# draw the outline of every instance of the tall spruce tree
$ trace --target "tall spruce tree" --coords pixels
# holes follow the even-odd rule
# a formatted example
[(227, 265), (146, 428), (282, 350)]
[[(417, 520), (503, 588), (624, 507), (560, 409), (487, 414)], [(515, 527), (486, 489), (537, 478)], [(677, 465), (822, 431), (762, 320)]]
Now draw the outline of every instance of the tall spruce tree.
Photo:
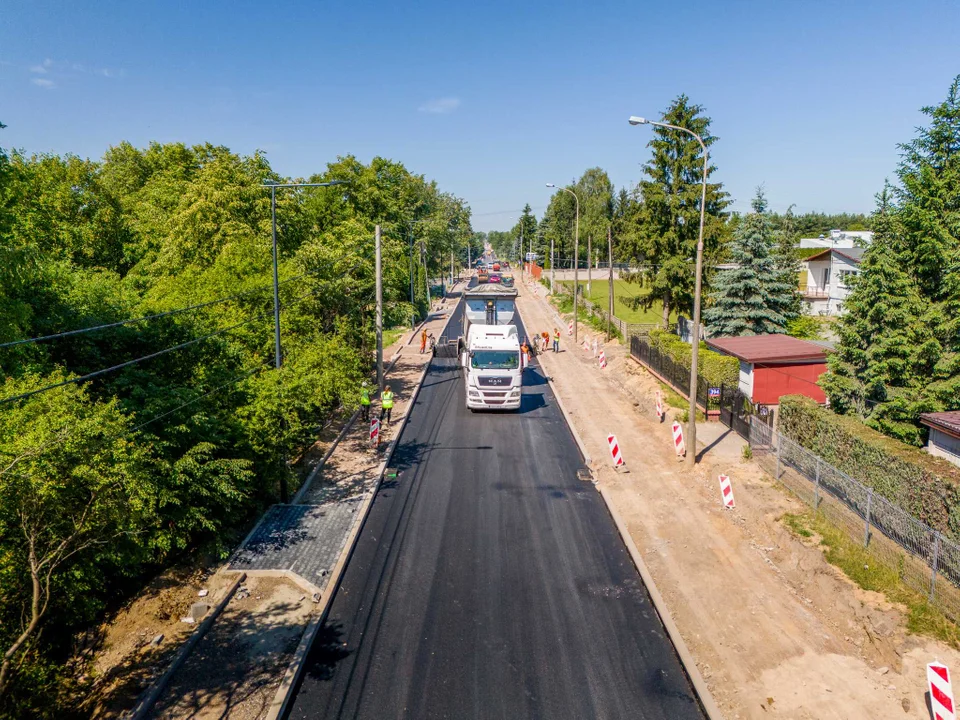
[[(649, 144), (654, 149), (654, 158), (643, 168), (651, 180), (641, 182), (644, 222), (646, 259), (649, 263), (650, 299), (659, 297), (663, 304), (663, 321), (666, 328), (671, 310), (692, 314), (695, 279), (695, 261), (699, 227), (703, 157), (701, 147), (688, 133), (658, 127), (654, 129), (655, 137)], [(722, 190), (722, 184), (707, 182), (704, 240), (704, 267), (709, 267), (720, 260), (725, 233), (726, 208), (729, 204), (728, 194)], [(718, 139), (709, 132), (711, 120), (703, 114), (703, 107), (692, 103), (682, 94), (668, 109), (663, 118), (664, 122), (694, 130), (702, 139), (709, 149)], [(708, 179), (717, 169), (711, 163), (706, 170)]]
[(890, 204), (891, 191), (886, 188), (878, 197), (874, 239), (861, 260), (861, 276), (850, 280), (853, 290), (845, 301), (846, 313), (837, 324), (840, 342), (829, 358), (829, 372), (820, 380), (835, 411), (841, 413), (855, 413), (867, 419), (870, 425), (888, 434), (913, 443), (919, 442), (920, 432), (912, 420), (909, 408), (922, 390), (923, 382), (913, 371), (916, 350), (930, 339), (931, 331), (921, 320), (930, 304), (905, 268), (902, 255), (895, 249), (903, 238), (896, 211)]
[(895, 438), (921, 445), (925, 434), (917, 421), (921, 412), (960, 409), (960, 163), (960, 76), (953, 80), (944, 103), (923, 109), (931, 124), (918, 130), (915, 140), (900, 146), (899, 185), (881, 194), (874, 240), (861, 262), (861, 275), (845, 305), (848, 311), (840, 323), (841, 342), (822, 383), (837, 411), (859, 413), (870, 425)]
[[(666, 328), (671, 311), (690, 312), (693, 305), (696, 248), (698, 240), (703, 169), (702, 149), (697, 141), (686, 132), (655, 126), (654, 136), (648, 145), (653, 151), (653, 157), (643, 168), (648, 178), (639, 184), (642, 211), (638, 217), (640, 228), (620, 239), (621, 254), (643, 266), (645, 279), (649, 281), (648, 306), (659, 300), (663, 303), (663, 323)], [(729, 203), (728, 194), (722, 190), (722, 184), (707, 182), (704, 246), (705, 268), (720, 261), (726, 236), (726, 210)], [(664, 113), (663, 122), (690, 129), (701, 137), (708, 148), (718, 139), (709, 132), (711, 119), (704, 115), (702, 106), (691, 103), (686, 95), (680, 95)], [(708, 181), (717, 168), (711, 164), (707, 170)]]
[(766, 214), (766, 200), (760, 188), (752, 203), (754, 212), (742, 218), (729, 249), (732, 261), (739, 267), (721, 271), (717, 274), (708, 309), (705, 313), (705, 322), (710, 333), (719, 336), (734, 336), (784, 333), (787, 322), (793, 313), (796, 282), (785, 279), (784, 270), (777, 266), (773, 252), (775, 240), (774, 232)]

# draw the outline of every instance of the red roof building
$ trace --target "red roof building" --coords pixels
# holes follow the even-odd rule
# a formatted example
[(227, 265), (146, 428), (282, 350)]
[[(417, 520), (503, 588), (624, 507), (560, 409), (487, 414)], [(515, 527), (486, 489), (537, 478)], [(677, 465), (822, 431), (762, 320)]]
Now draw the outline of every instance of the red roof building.
[(716, 338), (706, 340), (707, 345), (714, 351), (737, 358), (740, 362), (740, 390), (755, 404), (778, 405), (780, 396), (794, 394), (805, 395), (820, 403), (826, 402), (825, 392), (817, 385), (818, 378), (826, 371), (826, 349), (821, 345), (780, 334)]
[(960, 466), (960, 411), (950, 411), (946, 412), (928, 413), (921, 414), (920, 419), (921, 423), (930, 429), (927, 449), (930, 454), (945, 459), (954, 464)]

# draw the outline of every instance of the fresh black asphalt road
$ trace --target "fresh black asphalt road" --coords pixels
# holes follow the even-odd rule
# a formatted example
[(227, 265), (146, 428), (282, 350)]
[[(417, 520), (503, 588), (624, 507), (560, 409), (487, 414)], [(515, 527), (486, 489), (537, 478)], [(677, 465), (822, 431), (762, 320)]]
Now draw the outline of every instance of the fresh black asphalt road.
[[(471, 413), (466, 409), (463, 382), (453, 359), (434, 359), (394, 458), (399, 477), (384, 479), (323, 626), (309, 654), (290, 718), (543, 719), (642, 718), (646, 720), (703, 718), (688, 681), (602, 499), (592, 484), (576, 478), (583, 459), (537, 363), (526, 371), (522, 409), (516, 413)], [(451, 318), (450, 335), (459, 327), (462, 302)]]

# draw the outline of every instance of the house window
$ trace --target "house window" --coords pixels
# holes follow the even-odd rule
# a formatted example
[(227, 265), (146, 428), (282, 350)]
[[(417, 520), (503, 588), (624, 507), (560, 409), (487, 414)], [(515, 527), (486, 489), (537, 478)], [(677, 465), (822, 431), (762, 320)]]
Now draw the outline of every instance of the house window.
[(823, 269), (823, 286), (826, 287), (829, 285), (830, 277), (830, 267)]
[(848, 287), (849, 285), (848, 281), (851, 276), (855, 276), (859, 274), (859, 271), (853, 270), (840, 270), (838, 274), (841, 286)]

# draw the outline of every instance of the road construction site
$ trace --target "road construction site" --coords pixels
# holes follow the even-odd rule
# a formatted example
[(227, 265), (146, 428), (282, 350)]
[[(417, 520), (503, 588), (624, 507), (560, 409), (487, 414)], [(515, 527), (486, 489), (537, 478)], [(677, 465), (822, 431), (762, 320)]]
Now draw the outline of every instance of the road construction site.
[[(675, 460), (669, 423), (660, 424), (652, 411), (658, 383), (616, 342), (604, 343), (607, 368), (572, 342), (541, 285), (517, 283), (520, 336), (562, 328), (561, 353), (540, 353), (524, 372), (523, 404), (516, 413), (469, 413), (456, 359), (421, 355), (407, 346), (387, 380), (399, 389), (394, 428), (384, 429), (386, 453), (371, 453), (366, 423), (354, 423), (332, 446), (323, 468), (293, 504), (272, 509), (219, 574), (208, 580), (211, 606), (223, 600), (224, 612), (168, 682), (148, 717), (545, 717), (897, 718), (917, 716), (925, 706), (924, 665), (935, 657), (956, 665), (960, 654), (940, 643), (906, 633), (904, 610), (858, 588), (825, 561), (815, 539), (796, 538), (780, 520), (800, 505), (741, 455), (742, 441), (717, 423), (702, 424), (697, 471)], [(439, 337), (456, 337), (463, 305), (453, 294), (431, 317), (429, 330)], [(730, 475), (738, 498), (735, 510), (723, 510), (716, 477)], [(629, 472), (614, 472), (606, 441), (615, 432)], [(246, 572), (239, 590), (228, 598), (229, 578)], [(158, 679), (160, 662), (140, 683)], [(151, 652), (145, 641), (135, 652)]]

